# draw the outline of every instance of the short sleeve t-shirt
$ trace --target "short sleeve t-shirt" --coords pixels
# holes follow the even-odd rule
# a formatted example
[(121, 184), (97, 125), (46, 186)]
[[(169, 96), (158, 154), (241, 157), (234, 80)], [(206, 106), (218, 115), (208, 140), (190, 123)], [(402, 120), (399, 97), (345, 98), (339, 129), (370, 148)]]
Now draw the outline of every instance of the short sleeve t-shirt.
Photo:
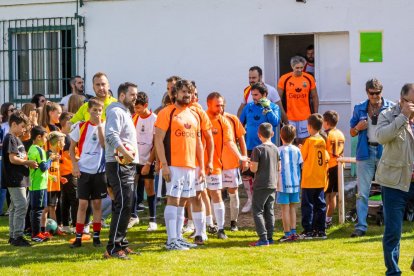
[(161, 110), (158, 115), (154, 126), (166, 132), (164, 140), (165, 155), (169, 166), (195, 168), (196, 166), (196, 150), (197, 140), (200, 134), (200, 124), (198, 114), (189, 108), (181, 108), (174, 105), (169, 105)]
[(301, 188), (325, 188), (327, 184), (327, 166), (329, 158), (329, 154), (326, 150), (326, 144), (324, 139), (318, 134), (317, 134), (306, 139), (301, 149), (302, 156), (304, 161), (302, 175)]
[[(81, 121), (87, 121), (90, 119), (90, 115), (88, 111), (88, 103), (84, 103), (75, 114), (70, 121), (71, 123), (75, 123)], [(104, 112), (102, 112), (102, 120), (105, 120), (106, 118), (106, 108), (112, 103), (117, 101), (118, 100), (111, 96), (109, 97), (107, 97), (104, 101)]]
[(286, 111), (288, 120), (295, 121), (302, 121), (307, 119), (311, 113), (310, 104), (310, 91), (316, 88), (316, 84), (313, 76), (307, 73), (303, 72), (301, 76), (299, 77), (294, 76), (292, 71), (280, 77), (278, 84), (278, 88), (284, 91), (284, 97), (286, 101)]
[(345, 139), (344, 134), (337, 128), (326, 131), (327, 134), (326, 149), (329, 154), (330, 160), (329, 158), (328, 167), (330, 168), (335, 167), (338, 163), (337, 158), (341, 156), (343, 156)]
[(288, 193), (295, 193), (299, 192), (300, 188), (301, 178), (301, 166), (303, 162), (302, 156), (299, 148), (293, 145), (285, 145), (278, 147), (279, 151), (281, 163), (281, 172), (280, 176), (281, 178), (280, 185), (277, 190), (281, 192)]
[[(47, 189), (48, 177), (48, 170), (42, 172), (40, 168), (36, 168), (38, 169), (30, 169), (30, 183), (29, 190), (32, 191), (43, 190)], [(37, 145), (33, 145), (29, 148), (28, 155), (28, 160), (33, 160), (40, 164), (47, 161), (46, 153), (45, 150)]]
[(194, 103), (189, 107), (198, 114), (200, 122), (200, 128), (202, 131), (206, 131), (211, 129), (212, 128), (212, 124), (207, 114), (198, 103)]
[(273, 144), (269, 144), (265, 143), (267, 144), (262, 144), (255, 147), (252, 152), (251, 159), (252, 162), (258, 162), (258, 169), (254, 176), (253, 185), (253, 190), (268, 189), (276, 189), (277, 185), (279, 170), (279, 153), (277, 147)]
[[(213, 165), (213, 169), (212, 174), (216, 175), (221, 174), (223, 167), (222, 161), (224, 152), (225, 144), (233, 139), (232, 138), (229, 122), (221, 115), (214, 117), (209, 114), (209, 118), (212, 124), (212, 133), (214, 142)], [(207, 151), (205, 151), (205, 160), (207, 160)]]
[(59, 160), (56, 160), (51, 162), (51, 166), (49, 169), (48, 181), (47, 190), (49, 192), (59, 191), (61, 190), (60, 183), (60, 169)]
[[(228, 113), (224, 113), (223, 116), (228, 122), (230, 126), (231, 137), (233, 142), (236, 143), (238, 138), (239, 139), (244, 136), (246, 132), (243, 126), (237, 116)], [(238, 157), (227, 147), (226, 146), (223, 150), (222, 163), (223, 161), (223, 170), (238, 168), (240, 164)]]
[(138, 145), (137, 145), (139, 156), (139, 164), (144, 165), (149, 160), (151, 151), (153, 147), (153, 140), (155, 132), (154, 125), (158, 116), (151, 112), (148, 116), (144, 118), (139, 116), (137, 118), (135, 128), (136, 126), (137, 141)]
[[(91, 123), (88, 121), (86, 122), (82, 122), (74, 125), (70, 134), (70, 138), (77, 143), (79, 158), (78, 165), (80, 171), (85, 173), (94, 174), (101, 173), (105, 171), (105, 155), (104, 150), (99, 142), (98, 131), (98, 126)], [(103, 128), (105, 127), (103, 124)]]
[(27, 160), (27, 154), (25, 150), (24, 146), (22, 142), (19, 138), (15, 136), (10, 133), (7, 133), (3, 141), (2, 158), (2, 188), (17, 187), (26, 187), (27, 182), (27, 178), (29, 175), (29, 170), (27, 166), (21, 165), (16, 165), (11, 163), (9, 157), (10, 154), (16, 154), (20, 159)]

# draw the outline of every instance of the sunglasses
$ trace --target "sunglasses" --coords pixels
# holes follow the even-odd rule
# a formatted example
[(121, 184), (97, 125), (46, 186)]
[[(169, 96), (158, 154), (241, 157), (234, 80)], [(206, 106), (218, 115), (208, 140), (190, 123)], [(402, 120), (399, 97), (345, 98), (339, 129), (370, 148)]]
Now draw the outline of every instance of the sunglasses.
[(368, 91), (368, 94), (372, 96), (377, 95), (377, 96), (381, 94), (382, 92), (383, 91), (372, 92)]

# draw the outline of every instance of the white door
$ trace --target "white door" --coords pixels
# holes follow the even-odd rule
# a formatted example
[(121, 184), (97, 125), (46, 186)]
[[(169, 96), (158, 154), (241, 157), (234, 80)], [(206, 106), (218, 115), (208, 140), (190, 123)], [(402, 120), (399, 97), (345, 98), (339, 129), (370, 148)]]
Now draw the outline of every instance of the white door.
[(351, 98), (351, 91), (348, 76), (350, 71), (349, 50), (349, 37), (348, 33), (324, 33), (320, 34), (315, 34), (315, 75), (320, 104), (319, 109), (319, 113), (323, 114), (326, 110), (336, 110), (339, 114), (339, 122), (337, 127), (344, 133), (346, 138), (345, 151), (344, 156), (351, 156), (351, 147), (349, 131), (349, 121), (352, 115)]

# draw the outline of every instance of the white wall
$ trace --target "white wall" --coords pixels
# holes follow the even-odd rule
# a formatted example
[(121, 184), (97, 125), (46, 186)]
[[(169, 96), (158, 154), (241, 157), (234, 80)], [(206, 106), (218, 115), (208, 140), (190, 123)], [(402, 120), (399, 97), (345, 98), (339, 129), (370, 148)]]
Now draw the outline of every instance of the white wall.
[[(413, 81), (411, 70), (414, 59), (412, 52), (414, 26), (409, 20), (414, 12), (414, 3), (410, 0), (360, 0), (339, 1), (335, 0), (310, 0), (305, 4), (290, 0), (198, 0), (131, 0), (129, 1), (88, 1), (80, 11), (86, 18), (87, 62), (87, 84), (90, 84), (91, 76), (97, 71), (107, 71), (114, 91), (122, 81), (136, 81), (141, 89), (150, 93), (153, 108), (157, 106), (165, 89), (165, 79), (173, 73), (196, 81), (203, 99), (210, 91), (218, 91), (223, 93), (227, 99), (229, 112), (236, 111), (242, 96), (242, 91), (247, 83), (247, 70), (252, 65), (264, 65), (264, 35), (299, 33), (313, 33), (345, 31), (349, 32), (351, 79), (351, 93), (352, 105), (366, 98), (364, 90), (364, 83), (370, 76), (376, 76), (383, 81), (385, 97), (396, 99), (403, 83)], [(60, 16), (73, 16), (75, 9), (75, 3), (70, 1), (63, 4), (5, 6), (0, 9), (0, 19), (6, 19)], [(365, 64), (359, 63), (359, 34), (360, 30), (380, 30), (384, 32), (383, 52), (384, 62)]]

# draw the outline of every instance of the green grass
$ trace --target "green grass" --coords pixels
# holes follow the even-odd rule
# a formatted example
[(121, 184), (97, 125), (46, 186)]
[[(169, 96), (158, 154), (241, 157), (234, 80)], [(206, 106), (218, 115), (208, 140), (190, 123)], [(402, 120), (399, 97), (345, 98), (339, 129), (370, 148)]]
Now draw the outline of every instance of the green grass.
[[(162, 226), (158, 232), (146, 233), (146, 224), (134, 227), (128, 234), (128, 239), (132, 244), (132, 248), (142, 251), (142, 256), (132, 256), (132, 261), (106, 260), (102, 258), (103, 248), (95, 249), (90, 242), (84, 242), (83, 247), (78, 249), (70, 249), (68, 241), (70, 237), (56, 238), (46, 243), (36, 245), (30, 248), (17, 248), (7, 244), (7, 218), (1, 217), (0, 222), (0, 275), (56, 275), (77, 273), (77, 275), (174, 275), (191, 274), (228, 275), (251, 274), (302, 275), (383, 275), (385, 270), (383, 262), (381, 238), (383, 229), (377, 226), (370, 225), (368, 236), (354, 239), (348, 238), (353, 229), (352, 225), (337, 226), (329, 229), (327, 241), (315, 240), (278, 244), (267, 247), (250, 248), (247, 243), (257, 239), (253, 229), (243, 229), (235, 233), (227, 232), (229, 239), (224, 241), (219, 240), (211, 236), (206, 245), (200, 248), (184, 252), (169, 252), (162, 248), (166, 238), (165, 230)], [(412, 224), (405, 223), (401, 247), (400, 266), (403, 271), (408, 272), (413, 256), (414, 249)], [(280, 222), (278, 222), (275, 238), (281, 236)], [(102, 236), (103, 242), (107, 241), (107, 230), (103, 230)]]

